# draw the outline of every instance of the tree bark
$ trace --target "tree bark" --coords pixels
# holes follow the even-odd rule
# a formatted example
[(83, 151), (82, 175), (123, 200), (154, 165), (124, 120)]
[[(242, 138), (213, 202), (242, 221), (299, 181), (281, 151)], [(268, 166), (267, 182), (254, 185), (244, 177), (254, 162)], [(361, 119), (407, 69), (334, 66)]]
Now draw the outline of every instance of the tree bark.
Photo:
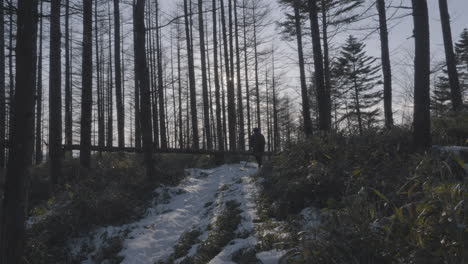
[(451, 31), (450, 20), (449, 12), (448, 11), (447, 0), (439, 0), (439, 7), (443, 34), (446, 62), (448, 72), (450, 87), (451, 97), (453, 110), (458, 111), (462, 109), (463, 105), (458, 73), (456, 67), (457, 65), (453, 49), (453, 44)]
[(217, 25), (218, 23), (216, 10), (217, 10), (216, 4), (217, 0), (213, 0), (212, 3), (213, 28), (213, 44), (214, 66), (214, 71), (215, 93), (216, 115), (217, 141), (218, 139), (218, 149), (222, 151), (224, 150), (224, 139), (221, 115), (222, 110), (220, 94), (220, 84), (218, 68), (218, 46)]
[(246, 90), (246, 96), (247, 124), (247, 128), (248, 134), (251, 133), (251, 115), (250, 98), (249, 81), (248, 66), (247, 45), (247, 32), (246, 27), (247, 29), (246, 20), (246, 4), (245, 0), (243, 0), (243, 34), (244, 42), (243, 40), (244, 52), (244, 75)]
[(378, 11), (379, 17), (379, 27), (380, 33), (382, 69), (383, 73), (384, 85), (384, 107), (385, 125), (387, 129), (393, 128), (393, 122), (392, 99), (392, 81), (391, 68), (389, 48), (388, 37), (387, 22), (386, 13), (385, 0), (377, 0), (376, 6)]
[(415, 68), (414, 99), (414, 119), (413, 123), (414, 129), (413, 135), (415, 147), (418, 151), (423, 151), (429, 148), (431, 144), (430, 125), (430, 48), (429, 25), (428, 9), (426, 0), (412, 0), (414, 27), (415, 49)]
[(52, 184), (57, 184), (61, 174), (62, 142), (62, 109), (61, 86), (61, 31), (60, 18), (61, 0), (51, 0), (51, 7), (50, 30), (50, 58), (49, 91), (49, 147), (50, 169), (50, 179)]
[(104, 111), (105, 113), (104, 100), (104, 94), (102, 82), (101, 67), (101, 63), (99, 39), (98, 34), (99, 36), (98, 23), (98, 9), (97, 0), (94, 3), (94, 15), (95, 33), (94, 31), (95, 41), (96, 75), (97, 96), (98, 114), (98, 145), (102, 147), (105, 145), (105, 119), (104, 121), (105, 116)]
[(193, 51), (192, 40), (191, 35), (189, 19), (189, 15), (191, 14), (191, 9), (189, 13), (187, 0), (184, 0), (185, 25), (187, 48), (188, 55), (189, 79), (190, 103), (191, 118), (192, 124), (192, 147), (195, 149), (199, 149), (198, 123), (197, 114), (197, 106), (196, 98), (195, 79), (194, 66)]
[(160, 124), (161, 148), (167, 148), (167, 139), (166, 126), (165, 103), (164, 97), (165, 93), (165, 88), (163, 83), (162, 56), (162, 48), (160, 42), (159, 16), (159, 0), (156, 3), (156, 39), (157, 61), (157, 68), (158, 82), (159, 118)]
[(13, 108), (10, 149), (6, 176), (2, 218), (0, 229), (0, 264), (6, 264), (21, 263), (24, 251), (25, 237), (25, 222), (27, 215), (29, 181), (34, 142), (34, 113), (36, 61), (35, 61), (37, 29), (37, 0), (18, 0), (17, 12), (16, 69), (16, 81), (17, 87), (13, 106), (21, 106)]
[(315, 82), (317, 93), (317, 99), (319, 114), (319, 130), (325, 131), (329, 131), (331, 128), (331, 108), (330, 91), (327, 90), (324, 84), (324, 77), (323, 60), (320, 37), (320, 31), (318, 21), (318, 13), (316, 0), (309, 0), (309, 12), (311, 29), (311, 33), (313, 45), (313, 52), (315, 72), (314, 71)]
[(5, 150), (6, 120), (6, 108), (5, 91), (6, 93), (5, 86), (5, 31), (4, 8), (5, 8), (3, 0), (0, 0), (0, 168), (5, 168)]
[(120, 42), (121, 44), (120, 27), (120, 7), (119, 0), (113, 0), (114, 11), (114, 52), (115, 74), (116, 103), (117, 113), (117, 119), (118, 141), (118, 147), (125, 147), (125, 113), (124, 108), (122, 88), (121, 65), (121, 49)]
[(93, 71), (92, 62), (92, 16), (93, 0), (83, 0), (83, 47), (82, 70), (82, 91), (81, 114), (81, 136), (80, 140), (81, 144), (80, 157), (80, 164), (85, 168), (90, 168), (91, 158), (91, 148), (92, 108), (93, 99), (92, 96), (92, 75)]
[(238, 121), (239, 138), (238, 143), (239, 141), (239, 150), (243, 151), (245, 148), (244, 113), (243, 102), (243, 98), (241, 80), (240, 52), (239, 39), (238, 17), (237, 10), (237, 4), (238, 0), (234, 0), (234, 22), (235, 32), (236, 56), (237, 84), (237, 104), (238, 114), (237, 112), (239, 123)]
[(207, 149), (211, 150), (213, 148), (213, 144), (210, 125), (209, 112), (210, 108), (209, 105), (207, 76), (206, 61), (205, 36), (204, 28), (203, 9), (203, 0), (198, 0), (198, 11), (199, 25), (200, 49), (201, 66), (202, 74), (202, 90), (203, 102), (204, 124), (204, 129), (206, 137)]
[(295, 22), (296, 34), (298, 49), (298, 54), (300, 73), (301, 92), (302, 102), (302, 111), (304, 127), (304, 132), (306, 136), (312, 136), (312, 125), (310, 111), (308, 91), (307, 89), (305, 71), (305, 66), (303, 53), (302, 36), (302, 31), (300, 15), (299, 8), (297, 2), (294, 4)]
[(147, 178), (155, 177), (154, 172), (155, 172), (152, 159), (153, 148), (151, 130), (151, 114), (150, 97), (149, 80), (147, 64), (145, 52), (146, 51), (145, 44), (145, 35), (146, 33), (144, 20), (145, 16), (144, 12), (145, 0), (137, 0), (134, 9), (134, 17), (136, 40), (135, 44), (136, 46), (136, 57), (135, 57), (137, 68), (137, 76), (140, 90), (141, 100), (141, 125), (143, 138), (143, 148), (146, 173)]
[(71, 74), (70, 51), (70, 30), (69, 25), (70, 15), (69, 11), (70, 7), (70, 1), (66, 0), (65, 7), (65, 144), (70, 146), (73, 142), (72, 128), (73, 124), (72, 113), (72, 89)]
[(110, 12), (110, 3), (108, 0), (107, 4), (108, 12), (108, 23), (109, 27), (108, 36), (108, 56), (109, 60), (108, 64), (107, 83), (107, 105), (106, 103), (107, 111), (107, 146), (113, 146), (113, 140), (114, 132), (113, 134), (114, 129), (113, 124), (113, 108), (114, 102), (113, 104), (114, 84), (113, 66), (112, 57), (113, 57), (112, 52), (112, 16)]

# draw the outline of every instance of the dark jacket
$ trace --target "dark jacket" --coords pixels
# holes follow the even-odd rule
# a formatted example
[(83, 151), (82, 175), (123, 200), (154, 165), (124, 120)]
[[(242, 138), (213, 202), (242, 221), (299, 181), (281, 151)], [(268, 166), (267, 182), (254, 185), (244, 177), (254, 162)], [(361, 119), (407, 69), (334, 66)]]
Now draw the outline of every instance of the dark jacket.
[(255, 133), (251, 135), (249, 139), (249, 144), (250, 150), (251, 150), (255, 153), (261, 153), (265, 151), (265, 140), (264, 136), (260, 133)]

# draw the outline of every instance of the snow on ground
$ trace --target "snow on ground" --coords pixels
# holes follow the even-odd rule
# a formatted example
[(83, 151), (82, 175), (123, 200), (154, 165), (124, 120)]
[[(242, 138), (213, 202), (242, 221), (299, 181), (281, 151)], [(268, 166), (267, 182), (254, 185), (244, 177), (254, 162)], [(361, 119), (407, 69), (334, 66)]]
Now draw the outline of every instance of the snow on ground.
[[(255, 246), (257, 239), (254, 232), (256, 213), (255, 197), (257, 190), (252, 176), (257, 170), (256, 165), (242, 162), (238, 164), (225, 165), (209, 170), (192, 169), (188, 170), (189, 175), (178, 187), (161, 187), (155, 190), (157, 196), (152, 207), (147, 210), (147, 215), (139, 221), (127, 225), (103, 227), (98, 229), (88, 236), (73, 239), (70, 244), (73, 252), (77, 254), (84, 248), (90, 248), (88, 257), (82, 264), (91, 264), (97, 262), (92, 256), (96, 254), (100, 248), (107, 246), (109, 238), (118, 237), (122, 240), (122, 249), (118, 255), (123, 257), (122, 264), (150, 264), (166, 260), (173, 252), (173, 248), (182, 234), (198, 229), (203, 232), (198, 238), (203, 241), (208, 235), (208, 225), (213, 222), (221, 211), (225, 202), (231, 200), (237, 201), (240, 205), (242, 220), (235, 233), (245, 235), (233, 240), (214, 258), (209, 263), (213, 264), (232, 263), (231, 254), (241, 249)], [(264, 259), (264, 263), (276, 263), (284, 253), (280, 251), (262, 252), (259, 258)], [(197, 245), (193, 245), (189, 252), (188, 256), (196, 254)], [(181, 258), (175, 262), (181, 262)]]

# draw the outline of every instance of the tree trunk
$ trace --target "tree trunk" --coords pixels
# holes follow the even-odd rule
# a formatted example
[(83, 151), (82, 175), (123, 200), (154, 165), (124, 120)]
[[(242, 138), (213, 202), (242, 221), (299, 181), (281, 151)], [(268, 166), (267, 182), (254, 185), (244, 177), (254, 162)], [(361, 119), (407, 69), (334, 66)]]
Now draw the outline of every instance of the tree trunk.
[(218, 141), (218, 149), (222, 151), (224, 150), (224, 139), (222, 123), (221, 116), (222, 106), (221, 108), (220, 88), (220, 84), (218, 68), (218, 47), (217, 26), (217, 22), (218, 24), (216, 9), (217, 9), (216, 4), (217, 0), (213, 0), (212, 3), (213, 28), (213, 44), (214, 66), (214, 70), (215, 92), (216, 116), (217, 139)]
[(81, 136), (80, 140), (81, 144), (80, 157), (80, 164), (85, 168), (89, 168), (91, 161), (91, 148), (92, 108), (93, 99), (92, 98), (92, 78), (93, 74), (92, 59), (92, 16), (93, 0), (83, 0), (83, 47), (82, 70), (82, 91), (81, 114)]
[(50, 169), (50, 179), (52, 184), (57, 184), (61, 174), (62, 132), (62, 111), (61, 84), (61, 29), (60, 18), (61, 0), (51, 0), (51, 7), (50, 30), (50, 54), (49, 95), (49, 147)]
[(247, 128), (248, 134), (251, 133), (251, 115), (250, 100), (249, 81), (248, 66), (247, 45), (247, 38), (246, 27), (247, 29), (246, 20), (246, 14), (245, 12), (246, 8), (246, 4), (245, 0), (243, 0), (243, 34), (244, 42), (243, 40), (244, 52), (244, 74), (246, 90), (246, 96), (247, 124)]
[(258, 53), (257, 32), (257, 24), (255, 15), (255, 8), (253, 11), (253, 20), (254, 18), (253, 25), (253, 34), (254, 44), (253, 42), (254, 48), (254, 60), (255, 68), (254, 70), (255, 74), (255, 78), (256, 108), (257, 123), (257, 127), (261, 132), (261, 127), (262, 127), (261, 123), (260, 106), (260, 95), (259, 88), (258, 57)]
[(5, 8), (3, 0), (0, 0), (0, 168), (5, 168), (5, 145), (6, 125), (5, 127), (6, 119), (6, 111), (5, 88), (5, 46), (4, 9)]
[(113, 146), (113, 134), (114, 136), (113, 129), (113, 97), (114, 91), (113, 93), (114, 88), (113, 82), (114, 82), (113, 78), (114, 78), (113, 72), (112, 53), (112, 16), (110, 12), (110, 2), (107, 2), (108, 12), (108, 21), (109, 25), (108, 38), (108, 50), (109, 54), (108, 55), (109, 61), (108, 65), (107, 84), (107, 112), (107, 146)]
[[(133, 31), (134, 53), (134, 113), (135, 125), (134, 123), (135, 129), (135, 147), (139, 149), (140, 147), (141, 149), (141, 137), (140, 114), (140, 101), (138, 75), (138, 66), (136, 58), (136, 54), (138, 53), (136, 43), (136, 23), (133, 23)], [(133, 2), (133, 9), (135, 8), (135, 0)], [(135, 13), (135, 10), (132, 12)]]
[(192, 147), (195, 149), (199, 149), (198, 123), (197, 114), (196, 89), (195, 86), (194, 60), (193, 57), (193, 49), (192, 42), (189, 19), (189, 15), (190, 15), (192, 11), (191, 9), (189, 13), (187, 0), (184, 0), (184, 10), (186, 38), (187, 45), (188, 59), (189, 82), (190, 100), (190, 107), (192, 124)]
[(384, 85), (384, 107), (385, 125), (388, 130), (393, 127), (392, 97), (392, 82), (391, 67), (389, 51), (388, 35), (386, 13), (385, 0), (377, 0), (376, 6), (378, 11), (379, 17), (379, 27), (380, 33), (382, 69), (383, 73)]
[(3, 203), (3, 211), (0, 229), (0, 264), (22, 263), (26, 235), (25, 231), (25, 221), (27, 217), (29, 181), (34, 142), (34, 113), (36, 61), (35, 59), (37, 35), (37, 0), (18, 0), (17, 12), (16, 69), (16, 79), (17, 87), (13, 105), (18, 106), (13, 109), (14, 114), (12, 120), (10, 149), (5, 184), (5, 191)]
[(278, 116), (278, 108), (277, 103), (278, 105), (277, 98), (276, 88), (275, 69), (275, 51), (273, 46), (272, 51), (272, 89), (273, 119), (273, 129), (274, 137), (273, 151), (276, 152), (279, 148), (279, 135)]
[(99, 36), (98, 25), (98, 10), (97, 1), (94, 2), (95, 7), (94, 11), (95, 35), (96, 71), (96, 78), (97, 94), (98, 116), (98, 145), (102, 147), (105, 145), (105, 122), (104, 117), (105, 119), (104, 110), (104, 96), (101, 73), (101, 65), (100, 48), (98, 34)]
[(164, 96), (165, 94), (163, 81), (162, 58), (162, 48), (160, 43), (159, 20), (159, 0), (156, 0), (156, 39), (157, 63), (158, 86), (159, 114), (160, 127), (161, 145), (162, 148), (167, 148), (167, 139), (166, 126), (165, 103)]
[(237, 73), (237, 99), (238, 118), (239, 122), (238, 126), (239, 132), (239, 150), (245, 150), (245, 139), (244, 122), (244, 118), (243, 97), (241, 83), (241, 74), (240, 57), (239, 34), (238, 22), (237, 5), (238, 0), (234, 0), (234, 20), (235, 30), (234, 35), (235, 33), (236, 51), (236, 63), (237, 63), (236, 67)]
[(121, 45), (120, 26), (120, 7), (119, 0), (114, 0), (114, 37), (114, 46), (115, 78), (116, 99), (117, 115), (118, 142), (119, 147), (125, 147), (125, 131), (124, 126), (125, 118), (122, 88), (121, 67), (121, 50), (120, 43)]
[[(322, 6), (322, 31), (323, 33), (322, 37), (323, 43), (323, 50), (324, 72), (324, 82), (325, 90), (329, 93), (331, 93), (330, 74), (330, 61), (329, 54), (328, 37), (328, 33), (327, 29), (328, 27), (327, 12), (327, 8), (325, 0), (321, 0)], [(330, 97), (330, 107), (332, 102)]]
[[(225, 63), (226, 73), (227, 95), (227, 119), (228, 123), (229, 143), (229, 150), (236, 150), (236, 117), (235, 100), (235, 96), (233, 76), (233, 51), (232, 34), (230, 34), (230, 38), (228, 42), (226, 24), (225, 8), (224, 4), (224, 0), (220, 0), (221, 15), (221, 19), (223, 31), (223, 35)], [(231, 0), (228, 0), (229, 20), (229, 32), (232, 33)], [(230, 49), (228, 49), (228, 44), (229, 44)]]
[(204, 129), (206, 137), (207, 149), (211, 150), (213, 147), (213, 143), (211, 133), (209, 114), (210, 109), (209, 104), (208, 86), (207, 79), (206, 59), (205, 40), (204, 24), (203, 13), (203, 0), (198, 0), (198, 11), (199, 25), (200, 49), (201, 66), (202, 74), (202, 90), (203, 102), (204, 124)]
[(65, 145), (73, 145), (72, 125), (73, 127), (72, 110), (72, 90), (71, 73), (70, 50), (71, 50), (70, 45), (70, 32), (69, 23), (70, 15), (69, 11), (70, 7), (70, 1), (66, 0), (65, 13)]
[(294, 6), (295, 18), (295, 24), (297, 41), (298, 49), (298, 54), (300, 73), (301, 92), (302, 102), (302, 110), (304, 126), (304, 132), (306, 136), (312, 136), (312, 125), (310, 112), (309, 99), (307, 87), (306, 83), (305, 68), (303, 53), (302, 36), (302, 31), (300, 17), (299, 9), (296, 3)]
[(137, 76), (139, 84), (141, 99), (141, 125), (143, 137), (143, 148), (146, 173), (147, 178), (155, 177), (154, 172), (155, 172), (152, 159), (152, 152), (153, 148), (151, 130), (151, 114), (150, 97), (149, 80), (147, 64), (145, 52), (146, 51), (145, 44), (145, 35), (146, 33), (144, 20), (145, 14), (144, 15), (145, 0), (137, 0), (134, 9), (134, 17), (136, 40), (135, 44), (136, 46), (136, 52), (135, 57), (137, 68)]
[(324, 77), (323, 60), (320, 37), (320, 31), (318, 21), (318, 13), (316, 0), (309, 0), (309, 12), (311, 29), (311, 33), (313, 45), (313, 52), (315, 72), (314, 71), (315, 82), (317, 93), (317, 99), (319, 114), (319, 130), (325, 131), (329, 131), (331, 128), (331, 112), (330, 91), (327, 90), (324, 84)]
[(444, 43), (446, 62), (448, 72), (450, 87), (452, 106), (454, 111), (458, 111), (462, 109), (463, 105), (462, 97), (460, 87), (459, 78), (456, 66), (457, 65), (453, 49), (453, 45), (451, 32), (450, 19), (449, 12), (448, 11), (447, 0), (439, 0), (439, 5), (441, 21)]
[(181, 62), (181, 48), (180, 44), (181, 40), (181, 35), (179, 23), (177, 23), (177, 58), (178, 80), (178, 109), (179, 107), (178, 115), (179, 123), (178, 121), (179, 129), (179, 146), (180, 148), (184, 148), (183, 126), (182, 111), (183, 111), (182, 106), (182, 83)]
[(413, 15), (414, 23), (415, 53), (415, 66), (414, 101), (414, 130), (413, 134), (415, 147), (418, 151), (423, 151), (429, 148), (431, 144), (430, 125), (430, 55), (429, 21), (427, 4), (426, 0), (412, 0)]

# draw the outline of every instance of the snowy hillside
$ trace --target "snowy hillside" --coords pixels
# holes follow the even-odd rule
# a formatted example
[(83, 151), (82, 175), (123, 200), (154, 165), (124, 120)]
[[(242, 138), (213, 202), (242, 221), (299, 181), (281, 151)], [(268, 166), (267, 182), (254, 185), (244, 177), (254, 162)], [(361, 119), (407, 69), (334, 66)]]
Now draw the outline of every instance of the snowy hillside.
[[(253, 249), (257, 242), (257, 236), (255, 231), (256, 209), (255, 197), (258, 192), (252, 176), (257, 170), (256, 165), (242, 162), (240, 164), (224, 165), (210, 170), (191, 169), (187, 171), (188, 177), (177, 187), (161, 187), (155, 190), (155, 198), (152, 207), (147, 209), (147, 215), (139, 221), (121, 226), (109, 226), (100, 228), (87, 236), (74, 239), (69, 243), (75, 255), (85, 255), (86, 259), (81, 263), (113, 263), (108, 260), (109, 251), (115, 251), (113, 258), (126, 264), (181, 263), (236, 263), (231, 260), (238, 255), (246, 254), (247, 249)], [(277, 263), (284, 251), (255, 252), (253, 258), (262, 263)]]

